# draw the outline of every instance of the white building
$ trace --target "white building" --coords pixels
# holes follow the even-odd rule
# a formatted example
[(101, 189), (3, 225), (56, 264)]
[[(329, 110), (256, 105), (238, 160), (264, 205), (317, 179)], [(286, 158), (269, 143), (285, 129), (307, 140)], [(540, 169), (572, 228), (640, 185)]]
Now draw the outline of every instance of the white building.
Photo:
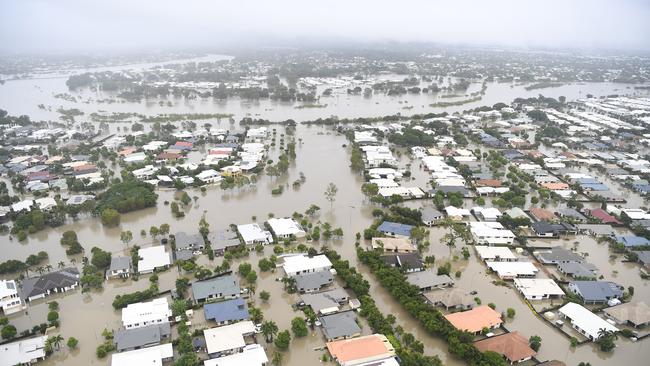
[(221, 181), (222, 177), (220, 173), (213, 169), (208, 170), (203, 171), (195, 176), (195, 177), (205, 183), (217, 183)]
[(470, 232), (474, 240), (477, 244), (498, 245), (508, 245), (512, 244), (515, 238), (515, 234), (511, 231), (503, 227), (503, 225), (497, 222), (470, 222)]
[(150, 325), (168, 323), (172, 313), (167, 298), (163, 297), (147, 302), (143, 302), (130, 304), (122, 310), (122, 322), (125, 328), (129, 329), (134, 328), (138, 328)]
[(246, 345), (245, 336), (253, 335), (255, 332), (255, 324), (251, 321), (245, 321), (223, 326), (204, 330), (204, 336), (208, 353), (210, 357), (216, 357), (225, 355), (235, 353), (243, 349)]
[(268, 363), (268, 359), (263, 347), (258, 344), (252, 344), (244, 347), (241, 352), (226, 356), (212, 359), (204, 361), (204, 366), (263, 366)]
[(475, 249), (479, 256), (483, 261), (515, 261), (518, 259), (514, 254), (509, 248), (505, 247), (484, 246), (480, 245), (476, 245)]
[(262, 229), (256, 222), (251, 224), (237, 225), (237, 230), (242, 238), (246, 245), (265, 244), (263, 245), (269, 244), (273, 242), (273, 238), (270, 232)]
[(328, 258), (324, 255), (318, 255), (313, 257), (309, 257), (306, 255), (302, 254), (300, 255), (292, 255), (284, 257), (284, 262), (283, 267), (287, 276), (293, 276), (299, 274), (329, 270), (331, 269), (332, 264)]
[(575, 303), (569, 302), (558, 310), (562, 317), (570, 319), (572, 327), (589, 339), (596, 342), (600, 337), (600, 330), (603, 329), (613, 332), (617, 332), (619, 329), (582, 306)]
[(267, 221), (272, 231), (277, 238), (287, 239), (293, 237), (300, 238), (305, 236), (306, 234), (300, 225), (294, 219), (290, 218), (272, 218)]
[(13, 280), (0, 280), (0, 307), (3, 311), (4, 315), (12, 314), (21, 310), (25, 307), (22, 302), (18, 293), (18, 288), (16, 282)]
[(532, 262), (517, 261), (511, 262), (507, 262), (487, 261), (486, 264), (492, 271), (496, 272), (501, 279), (512, 279), (522, 277), (534, 277), (539, 270)]
[(12, 366), (26, 364), (30, 364), (39, 360), (45, 359), (45, 343), (48, 337), (46, 335), (33, 338), (25, 339), (15, 342), (4, 344), (0, 347), (0, 366)]
[(171, 257), (170, 253), (166, 252), (164, 246), (152, 246), (154, 247), (142, 248), (138, 250), (138, 254), (141, 259), (138, 262), (138, 270), (141, 274), (153, 272), (156, 268), (163, 268), (168, 267), (171, 263)]
[(527, 300), (541, 300), (556, 297), (560, 297), (564, 296), (564, 291), (552, 279), (520, 278), (514, 279), (514, 284), (517, 290), (521, 292)]
[(130, 366), (137, 365), (158, 366), (162, 366), (164, 361), (167, 361), (173, 359), (173, 347), (171, 343), (166, 343), (157, 346), (139, 349), (126, 352), (116, 353), (112, 354), (111, 366)]
[(476, 216), (480, 218), (484, 221), (491, 222), (495, 222), (502, 214), (498, 209), (494, 208), (473, 207), (472, 210)]

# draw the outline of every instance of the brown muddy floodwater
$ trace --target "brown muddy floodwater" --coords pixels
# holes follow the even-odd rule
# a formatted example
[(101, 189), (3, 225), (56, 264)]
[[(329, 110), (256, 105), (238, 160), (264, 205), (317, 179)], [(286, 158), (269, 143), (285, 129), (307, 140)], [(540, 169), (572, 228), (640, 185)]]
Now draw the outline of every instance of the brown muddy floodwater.
[[(297, 158), (286, 177), (276, 179), (262, 175), (254, 187), (223, 191), (217, 187), (211, 187), (204, 193), (189, 188), (188, 194), (200, 197), (188, 207), (184, 219), (175, 219), (163, 201), (172, 201), (176, 192), (160, 190), (158, 207), (122, 215), (120, 228), (107, 229), (95, 218), (83, 217), (62, 227), (41, 231), (22, 243), (9, 240), (7, 236), (0, 237), (3, 247), (0, 260), (22, 259), (43, 249), (50, 254), (50, 263), (55, 267), (59, 261), (70, 262), (59, 242), (62, 232), (75, 229), (82, 245), (88, 250), (94, 245), (117, 254), (128, 248), (119, 239), (120, 231), (131, 230), (135, 237), (130, 245), (152, 245), (152, 239), (140, 237), (140, 230), (164, 223), (170, 223), (172, 233), (179, 231), (197, 232), (199, 219), (204, 215), (212, 230), (224, 229), (231, 224), (249, 223), (254, 215), (260, 223), (271, 213), (277, 216), (290, 216), (294, 211), (303, 212), (313, 203), (323, 208), (318, 220), (343, 228), (344, 239), (327, 243), (353, 264), (357, 265), (354, 243), (356, 234), (371, 224), (373, 207), (366, 202), (360, 191), (363, 178), (352, 173), (348, 167), (349, 149), (341, 146), (347, 142), (343, 136), (323, 127), (298, 126), (295, 137), (303, 140), (297, 147)], [(582, 361), (589, 362), (594, 366), (620, 364), (640, 365), (644, 359), (650, 359), (650, 348), (646, 347), (647, 340), (634, 343), (622, 338), (617, 341), (618, 346), (612, 354), (603, 354), (589, 343), (571, 350), (568, 339), (533, 313), (513, 288), (493, 285), (496, 276), (486, 274), (485, 265), (477, 260), (473, 250), (469, 260), (462, 260), (460, 244), (451, 250), (439, 242), (445, 230), (435, 227), (431, 231), (431, 246), (424, 255), (436, 255), (436, 265), (451, 260), (453, 273), (460, 269), (462, 276), (456, 279), (456, 287), (476, 291), (484, 304), (494, 303), (500, 312), (511, 306), (516, 310), (515, 318), (506, 322), (507, 329), (518, 330), (527, 336), (538, 335), (543, 339), (538, 359), (560, 359), (573, 366)], [(95, 349), (102, 341), (101, 333), (104, 328), (117, 329), (120, 324), (120, 312), (113, 310), (111, 304), (115, 295), (144, 289), (149, 286), (148, 276), (141, 276), (139, 281), (112, 281), (105, 283), (103, 290), (82, 294), (79, 290), (35, 302), (25, 312), (10, 316), (10, 321), (21, 331), (45, 321), (47, 310), (46, 300), (55, 299), (60, 303), (61, 326), (60, 332), (65, 338), (73, 336), (80, 340), (79, 349), (70, 353), (64, 346), (45, 361), (43, 365), (109, 365), (110, 357), (100, 361), (95, 355)], [(637, 289), (634, 298), (650, 302), (650, 288), (639, 276), (637, 265), (610, 259), (608, 248), (589, 237), (579, 236), (568, 240), (533, 240), (530, 245), (572, 247), (577, 240), (580, 252), (589, 252), (589, 260), (600, 268), (604, 277)], [(364, 266), (358, 266), (360, 270), (371, 283), (373, 296), (382, 313), (396, 315), (397, 323), (424, 343), (426, 354), (439, 356), (445, 365), (459, 365), (463, 363), (449, 356), (445, 342), (428, 334), (377, 282)], [(301, 314), (290, 306), (298, 301), (297, 295), (287, 294), (276, 279), (281, 273), (260, 273), (256, 291), (266, 290), (272, 294), (269, 303), (264, 303), (255, 295), (255, 303), (263, 310), (265, 318), (274, 320), (281, 330), (290, 328), (291, 319)], [(292, 340), (291, 349), (284, 355), (283, 366), (319, 365), (323, 351), (315, 351), (326, 343), (319, 330), (304, 338)], [(402, 154), (400, 160), (401, 167), (412, 162), (413, 180), (405, 184), (426, 188), (427, 174), (419, 168), (419, 163)], [(160, 290), (172, 289), (179, 274), (176, 266), (159, 275)], [(332, 207), (322, 194), (330, 181), (340, 187)], [(258, 254), (252, 252), (249, 258), (232, 262), (233, 269), (243, 260), (249, 261), (257, 271)], [(294, 190), (289, 184), (298, 179), (301, 171), (306, 175), (306, 183)], [(271, 196), (271, 188), (289, 183), (281, 196)], [(221, 263), (221, 257), (211, 263), (202, 256), (199, 263), (213, 267)], [(420, 207), (431, 202), (407, 202), (409, 207)], [(201, 328), (203, 322), (197, 314), (193, 326)], [(266, 247), (265, 256), (272, 254), (272, 247)], [(371, 331), (362, 321), (364, 334)], [(262, 336), (257, 341), (266, 346)], [(274, 350), (269, 344), (269, 358)], [(278, 134), (285, 131), (278, 125)], [(277, 156), (277, 148), (270, 156)]]

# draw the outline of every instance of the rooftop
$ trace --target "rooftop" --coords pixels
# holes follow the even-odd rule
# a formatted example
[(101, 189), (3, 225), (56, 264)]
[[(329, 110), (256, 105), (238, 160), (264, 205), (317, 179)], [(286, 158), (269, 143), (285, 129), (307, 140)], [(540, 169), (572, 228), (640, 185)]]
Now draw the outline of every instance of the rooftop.
[(502, 323), (501, 315), (490, 307), (483, 305), (467, 311), (454, 313), (445, 315), (445, 317), (455, 328), (473, 333), (479, 332), (484, 328), (490, 328), (498, 326)]
[(386, 337), (380, 334), (374, 334), (366, 336), (350, 339), (328, 342), (326, 345), (331, 355), (343, 366), (359, 365), (365, 362), (373, 361), (377, 361), (395, 356), (395, 351)]
[(233, 299), (219, 302), (207, 304), (204, 307), (205, 316), (206, 320), (212, 320), (220, 323), (248, 319), (249, 317), (249, 313), (245, 302), (243, 298)]
[(536, 353), (529, 345), (528, 339), (524, 338), (518, 331), (513, 331), (513, 332), (480, 340), (474, 343), (475, 347), (481, 352), (492, 351), (504, 356), (511, 362), (515, 362), (528, 359), (536, 355)]

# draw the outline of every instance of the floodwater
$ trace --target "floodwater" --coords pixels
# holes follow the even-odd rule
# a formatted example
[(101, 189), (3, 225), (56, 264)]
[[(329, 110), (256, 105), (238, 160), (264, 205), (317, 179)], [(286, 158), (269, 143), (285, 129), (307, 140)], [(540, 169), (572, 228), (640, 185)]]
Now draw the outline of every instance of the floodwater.
[[(152, 238), (140, 236), (141, 228), (147, 231), (151, 225), (170, 224), (172, 233), (179, 231), (197, 232), (199, 221), (204, 215), (212, 230), (224, 229), (231, 224), (250, 223), (253, 216), (261, 223), (272, 213), (276, 216), (290, 216), (294, 211), (303, 212), (312, 204), (320, 206), (322, 211), (317, 219), (343, 229), (343, 239), (326, 243), (357, 267), (354, 236), (372, 223), (372, 207), (361, 194), (362, 177), (352, 173), (348, 167), (349, 149), (345, 138), (324, 127), (298, 125), (295, 137), (303, 139), (297, 146), (297, 157), (286, 176), (277, 179), (262, 174), (254, 186), (224, 191), (217, 187), (209, 187), (205, 193), (188, 188), (189, 195), (200, 197), (185, 208), (186, 217), (175, 219), (165, 201), (173, 201), (178, 193), (172, 190), (159, 190), (159, 206), (122, 215), (120, 228), (104, 228), (96, 218), (82, 217), (59, 228), (44, 230), (31, 236), (23, 244), (0, 235), (4, 249), (0, 255), (0, 260), (21, 259), (42, 250), (47, 251), (54, 268), (60, 261), (71, 263), (59, 241), (64, 230), (75, 230), (86, 251), (95, 246), (118, 254), (129, 248), (119, 238), (121, 231), (131, 230), (135, 239), (128, 245), (152, 246)], [(597, 365), (636, 363), (650, 356), (650, 350), (642, 342), (634, 343), (622, 338), (617, 341), (618, 348), (611, 354), (602, 354), (591, 343), (570, 350), (569, 340), (534, 314), (514, 289), (491, 284), (497, 278), (485, 273), (485, 265), (479, 262), (473, 252), (469, 260), (462, 260), (460, 244), (451, 249), (439, 242), (445, 230), (433, 227), (430, 236), (431, 246), (424, 255), (436, 255), (436, 266), (451, 260), (453, 273), (460, 269), (462, 276), (456, 279), (457, 287), (477, 291), (483, 303), (494, 303), (500, 312), (511, 306), (516, 310), (515, 319), (506, 321), (506, 327), (529, 336), (536, 334), (543, 337), (539, 360), (560, 359), (572, 366), (582, 361)], [(104, 283), (104, 289), (83, 294), (78, 290), (34, 303), (25, 312), (9, 316), (20, 332), (44, 321), (47, 313), (46, 300), (55, 299), (60, 303), (61, 333), (64, 337), (74, 336), (80, 340), (79, 349), (70, 353), (64, 346), (43, 363), (47, 365), (108, 365), (111, 359), (97, 360), (94, 349), (102, 342), (101, 332), (105, 328), (117, 329), (120, 324), (120, 312), (113, 310), (111, 304), (115, 295), (146, 289), (149, 285), (148, 276), (142, 276), (139, 281), (112, 281)], [(253, 107), (231, 100), (222, 105), (208, 101), (179, 101), (171, 110), (154, 103), (102, 104), (73, 104), (88, 112), (99, 110), (120, 110), (153, 114), (175, 112), (233, 113), (239, 117), (249, 113), (272, 119), (309, 119), (336, 114), (348, 117), (394, 114), (398, 109), (400, 97), (374, 97), (370, 100), (345, 96), (338, 96), (339, 102), (322, 109), (295, 109), (291, 106), (265, 101)], [(52, 99), (52, 94), (65, 91), (65, 78), (10, 81), (0, 88), (1, 107), (13, 114), (25, 113), (38, 118), (53, 118), (53, 113), (37, 109), (37, 103), (68, 106), (64, 100)], [(635, 299), (650, 301), (650, 290), (638, 273), (638, 265), (612, 260), (605, 245), (598, 244), (591, 238), (581, 236), (567, 240), (537, 240), (535, 244), (572, 246), (578, 240), (580, 251), (590, 252), (589, 260), (600, 268), (604, 277), (636, 289)], [(364, 265), (358, 268), (371, 283), (373, 296), (383, 314), (394, 314), (399, 325), (423, 342), (426, 354), (439, 356), (445, 365), (460, 365), (464, 363), (449, 356), (445, 342), (428, 334), (378, 283)], [(253, 296), (266, 318), (274, 320), (281, 330), (290, 328), (291, 319), (301, 314), (290, 307), (299, 298), (283, 291), (281, 282), (274, 281), (281, 273), (259, 273), (257, 292), (264, 289), (272, 293), (268, 304)], [(519, 96), (543, 94), (551, 96), (565, 95), (569, 98), (587, 94), (608, 94), (625, 87), (611, 84), (573, 85), (528, 93), (504, 84), (488, 86), (488, 93), (478, 105), (509, 101)], [(324, 339), (317, 330), (305, 338), (293, 340), (290, 351), (284, 353), (283, 364), (293, 366), (318, 364), (323, 352), (314, 350), (324, 345)], [(399, 165), (411, 164), (414, 179), (406, 184), (426, 188), (428, 174), (419, 168), (419, 163), (402, 153)], [(176, 266), (159, 275), (160, 290), (172, 289), (179, 274)], [(340, 189), (331, 207), (322, 193), (331, 181)], [(249, 261), (257, 271), (258, 254), (251, 252), (250, 257), (232, 262), (233, 270), (243, 260)], [(303, 172), (307, 181), (296, 190), (291, 185)], [(219, 257), (212, 263), (202, 256), (199, 262), (212, 268), (223, 261)], [(276, 197), (269, 192), (279, 185), (285, 185), (284, 193)], [(228, 122), (215, 122), (215, 128), (228, 128)], [(411, 208), (431, 203), (407, 202)], [(277, 147), (271, 150), (270, 157), (275, 158), (279, 152)], [(370, 332), (368, 325), (362, 322), (364, 334)], [(197, 318), (194, 327), (202, 327), (202, 320)], [(269, 256), (273, 249), (267, 246), (264, 255)], [(273, 353), (273, 346), (268, 344), (269, 358)], [(272, 126), (283, 134), (284, 127)], [(257, 341), (266, 346), (262, 336)], [(431, 96), (408, 96), (415, 99)], [(458, 108), (469, 109), (470, 104)]]
[[(536, 97), (540, 94), (550, 97), (566, 96), (568, 100), (586, 97), (587, 93), (597, 96), (616, 94), (633, 94), (648, 95), (649, 90), (634, 90), (632, 84), (606, 83), (571, 83), (564, 86), (526, 91), (526, 85), (494, 82), (488, 83), (486, 92), (480, 101), (449, 107), (430, 107), (430, 103), (463, 101), (472, 98), (469, 94), (480, 91), (481, 83), (473, 83), (464, 95), (443, 98), (444, 92), (432, 94), (407, 94), (396, 96), (377, 94), (369, 98), (359, 95), (348, 95), (345, 88), (335, 89), (332, 96), (320, 98), (319, 103), (326, 106), (322, 108), (297, 108), (301, 103), (282, 102), (265, 99), (254, 101), (231, 98), (225, 101), (198, 98), (194, 99), (177, 98), (149, 99), (138, 102), (119, 101), (114, 103), (100, 103), (96, 101), (114, 99), (117, 93), (99, 92), (85, 90), (70, 92), (65, 83), (72, 70), (40, 75), (36, 78), (8, 80), (0, 88), (0, 107), (15, 115), (27, 114), (34, 120), (57, 120), (59, 115), (56, 111), (60, 108), (77, 108), (88, 114), (95, 112), (132, 112), (148, 115), (168, 113), (224, 113), (233, 114), (236, 121), (247, 116), (279, 121), (291, 118), (300, 121), (337, 116), (341, 118), (372, 117), (400, 114), (456, 112), (501, 102), (510, 103), (516, 98)], [(140, 64), (82, 69), (77, 73), (94, 71), (140, 70), (173, 62)], [(227, 60), (231, 56), (212, 55), (204, 57), (184, 60), (178, 62), (193, 62)], [(61, 93), (67, 93), (77, 97), (77, 103), (53, 97)], [(403, 75), (380, 75), (381, 79), (404, 79)], [(320, 85), (317, 90), (320, 95), (327, 85)], [(42, 104), (46, 109), (36, 108)]]

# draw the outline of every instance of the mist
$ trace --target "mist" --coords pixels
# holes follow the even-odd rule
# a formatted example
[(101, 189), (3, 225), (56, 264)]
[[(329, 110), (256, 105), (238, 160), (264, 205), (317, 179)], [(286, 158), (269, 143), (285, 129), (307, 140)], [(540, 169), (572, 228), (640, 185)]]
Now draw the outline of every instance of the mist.
[(423, 42), (532, 48), (571, 48), (585, 50), (650, 50), (650, 2), (641, 0), (607, 1), (603, 0), (547, 1), (488, 0), (435, 1), (335, 0), (319, 2), (286, 0), (272, 1), (216, 1), (188, 0), (184, 1), (150, 0), (139, 1), (27, 0), (18, 1), (0, 0), (0, 52), (4, 54), (27, 53), (35, 54), (110, 51), (133, 51), (144, 52), (162, 49), (216, 48), (237, 46), (260, 47), (278, 47), (311, 42)]

